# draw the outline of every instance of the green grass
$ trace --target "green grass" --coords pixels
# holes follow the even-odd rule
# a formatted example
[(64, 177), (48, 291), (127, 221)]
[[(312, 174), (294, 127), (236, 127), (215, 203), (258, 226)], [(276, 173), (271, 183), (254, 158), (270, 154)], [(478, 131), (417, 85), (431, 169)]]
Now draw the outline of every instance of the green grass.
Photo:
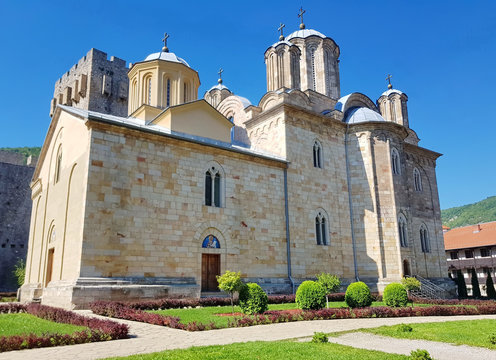
[[(186, 324), (195, 321), (199, 323), (208, 324), (212, 322), (219, 327), (227, 327), (228, 323), (228, 319), (232, 318), (232, 316), (218, 316), (214, 314), (232, 313), (231, 306), (219, 306), (215, 307), (206, 307), (186, 309), (172, 309), (148, 311), (151, 312), (163, 315), (179, 317), (181, 323)], [(269, 310), (280, 310), (297, 309), (297, 305), (294, 303), (286, 303), (284, 304), (269, 304)], [(329, 302), (329, 308), (346, 308), (348, 307), (344, 301), (342, 302)], [(385, 306), (384, 302), (373, 302), (371, 306)], [(234, 312), (237, 313), (242, 312), (239, 306), (234, 306)], [(428, 304), (415, 304), (415, 306), (432, 306)]]
[(17, 301), (16, 297), (0, 297), (0, 302), (15, 302)]
[(33, 333), (37, 335), (41, 335), (45, 333), (71, 334), (77, 331), (87, 330), (87, 327), (78, 326), (67, 324), (62, 324), (42, 319), (32, 315), (23, 313), (17, 313), (15, 314), (0, 314), (0, 336), (7, 336), (28, 334)]
[(477, 346), (492, 349), (496, 349), (496, 345), (490, 343), (488, 336), (492, 334), (496, 334), (496, 320), (467, 320), (463, 321), (453, 321), (437, 323), (408, 324), (413, 328), (413, 332), (402, 332), (398, 330), (400, 325), (388, 326), (383, 326), (378, 328), (366, 329), (361, 329), (360, 331), (373, 333), (379, 335), (408, 339), (420, 339), (450, 343), (459, 345), (463, 344), (473, 346)]
[(358, 349), (346, 346), (330, 343), (319, 344), (288, 341), (280, 341), (276, 342), (252, 342), (218, 346), (193, 347), (188, 349), (180, 350), (173, 350), (150, 354), (142, 355), (136, 355), (120, 358), (109, 358), (106, 360), (113, 359), (146, 360), (171, 359), (187, 360), (198, 359), (206, 360), (243, 359), (259, 359), (270, 360), (274, 359), (293, 360), (321, 359), (344, 360), (399, 360), (408, 359), (407, 356), (383, 353), (383, 352)]

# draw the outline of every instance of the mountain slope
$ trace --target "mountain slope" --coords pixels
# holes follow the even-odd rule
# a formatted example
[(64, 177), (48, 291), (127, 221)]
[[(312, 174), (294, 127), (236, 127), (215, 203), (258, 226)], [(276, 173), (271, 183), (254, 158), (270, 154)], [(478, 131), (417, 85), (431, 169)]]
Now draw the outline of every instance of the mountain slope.
[(496, 221), (496, 196), (493, 196), (473, 204), (470, 204), (458, 207), (449, 208), (441, 211), (442, 220), (442, 224), (451, 228), (493, 221)]
[(41, 147), (19, 147), (17, 148), (0, 148), (0, 151), (5, 151), (19, 153), (23, 155), (26, 161), (29, 156), (38, 157), (41, 151)]

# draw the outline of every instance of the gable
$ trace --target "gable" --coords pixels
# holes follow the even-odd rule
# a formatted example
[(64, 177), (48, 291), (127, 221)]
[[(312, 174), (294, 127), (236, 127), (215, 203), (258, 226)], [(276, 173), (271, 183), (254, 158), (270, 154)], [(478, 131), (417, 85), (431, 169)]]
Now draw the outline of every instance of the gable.
[(157, 125), (167, 128), (173, 131), (207, 138), (229, 143), (231, 142), (231, 129), (233, 124), (204, 100), (193, 102), (171, 107), (167, 109), (161, 114), (154, 119), (151, 123)]

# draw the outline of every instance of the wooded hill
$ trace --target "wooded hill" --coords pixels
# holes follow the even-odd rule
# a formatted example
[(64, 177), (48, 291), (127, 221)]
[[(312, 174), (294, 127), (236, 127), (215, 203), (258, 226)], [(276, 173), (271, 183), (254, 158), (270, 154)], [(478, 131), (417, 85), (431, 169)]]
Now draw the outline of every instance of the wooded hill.
[(453, 228), (487, 222), (496, 221), (496, 196), (493, 196), (479, 202), (458, 207), (449, 208), (441, 211), (442, 221), (443, 225)]

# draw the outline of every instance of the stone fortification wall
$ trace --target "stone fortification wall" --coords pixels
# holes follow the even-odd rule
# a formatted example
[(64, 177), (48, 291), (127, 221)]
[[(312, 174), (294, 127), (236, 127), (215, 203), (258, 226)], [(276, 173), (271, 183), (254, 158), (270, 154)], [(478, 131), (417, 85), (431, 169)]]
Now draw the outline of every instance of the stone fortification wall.
[[(22, 165), (24, 162), (24, 158), (21, 154), (10, 153), (12, 156), (0, 151), (0, 291), (14, 291), (18, 288), (16, 280), (12, 273), (14, 266), (20, 258), (25, 260), (27, 251), (29, 234), (31, 207), (31, 193), (29, 185), (34, 171), (34, 167)], [(17, 164), (14, 164), (15, 160), (17, 159)], [(16, 157), (20, 154), (20, 158)]]
[(52, 116), (57, 105), (61, 104), (118, 116), (127, 116), (128, 81), (126, 63), (126, 61), (113, 56), (108, 61), (106, 53), (93, 48), (59, 79), (55, 83), (53, 98), (51, 102), (50, 116)]

